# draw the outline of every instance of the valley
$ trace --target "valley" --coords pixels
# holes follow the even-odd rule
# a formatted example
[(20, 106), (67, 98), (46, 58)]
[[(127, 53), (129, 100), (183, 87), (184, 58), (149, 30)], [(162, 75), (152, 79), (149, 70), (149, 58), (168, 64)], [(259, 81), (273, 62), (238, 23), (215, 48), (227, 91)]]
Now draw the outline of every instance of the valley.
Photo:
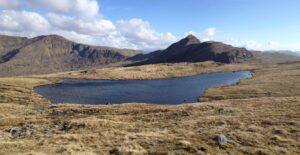
[[(21, 154), (125, 154), (165, 154), (169, 153), (180, 154), (289, 154), (299, 154), (299, 116), (300, 100), (299, 96), (300, 90), (299, 85), (300, 67), (299, 61), (291, 63), (284, 63), (252, 66), (253, 78), (243, 80), (236, 85), (218, 87), (207, 90), (200, 103), (170, 106), (132, 103), (117, 105), (97, 105), (51, 104), (32, 90), (35, 86), (52, 83), (57, 81), (54, 75), (41, 77), (20, 77), (0, 78), (0, 100), (1, 104), (0, 127), (0, 153)], [(228, 143), (221, 147), (216, 144), (215, 137), (222, 133), (237, 143), (238, 147)], [(171, 76), (182, 76), (187, 68), (193, 71), (193, 68), (185, 67), (178, 68), (178, 64), (164, 66), (166, 71), (176, 66), (179, 74)], [(242, 69), (244, 65), (229, 64), (232, 71)], [(121, 73), (128, 74), (137, 67), (129, 67)], [(145, 79), (156, 78), (155, 74), (151, 75), (145, 73)], [(102, 79), (109, 79), (110, 75), (102, 75)], [(212, 66), (211, 70), (218, 68), (217, 66)], [(229, 67), (220, 65), (219, 67)], [(193, 66), (198, 64), (189, 64)]]

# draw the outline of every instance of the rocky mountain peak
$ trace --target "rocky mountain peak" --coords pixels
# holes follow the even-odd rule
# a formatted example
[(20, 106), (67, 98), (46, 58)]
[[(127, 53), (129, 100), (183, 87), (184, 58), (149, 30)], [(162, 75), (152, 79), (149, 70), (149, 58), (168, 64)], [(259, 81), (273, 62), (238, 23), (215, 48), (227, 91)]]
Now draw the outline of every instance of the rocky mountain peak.
[(201, 43), (199, 39), (195, 36), (191, 34), (188, 35), (188, 36), (180, 41), (178, 42), (181, 42), (185, 44), (185, 45), (200, 44)]
[(196, 46), (201, 43), (200, 40), (193, 35), (189, 34), (191, 35), (188, 35), (188, 36), (173, 44), (167, 48), (167, 50), (174, 51), (181, 51), (186, 50), (186, 49), (191, 47), (192, 46)]

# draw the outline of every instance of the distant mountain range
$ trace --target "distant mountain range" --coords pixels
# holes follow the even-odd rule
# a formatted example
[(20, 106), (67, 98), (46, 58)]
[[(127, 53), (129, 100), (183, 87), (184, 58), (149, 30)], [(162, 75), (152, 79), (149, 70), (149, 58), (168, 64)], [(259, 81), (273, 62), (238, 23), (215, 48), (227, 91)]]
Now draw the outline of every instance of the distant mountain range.
[(267, 52), (249, 51), (244, 48), (239, 48), (219, 42), (200, 42), (195, 36), (191, 35), (171, 45), (164, 50), (159, 50), (146, 54), (142, 54), (135, 50), (114, 48), (101, 46), (92, 46), (76, 43), (57, 35), (39, 36), (34, 38), (16, 37), (0, 35), (0, 76), (24, 75), (35, 74), (49, 73), (81, 69), (95, 67), (101, 67), (116, 63), (129, 66), (136, 65), (154, 64), (161, 63), (190, 62), (213, 61), (223, 63), (242, 63), (247, 62), (251, 63), (256, 62), (265, 63), (274, 62), (295, 61), (300, 59), (293, 54), (286, 52)]
[(277, 53), (290, 55), (300, 57), (300, 51), (296, 51), (284, 50), (268, 50), (270, 51), (265, 51), (263, 52)]

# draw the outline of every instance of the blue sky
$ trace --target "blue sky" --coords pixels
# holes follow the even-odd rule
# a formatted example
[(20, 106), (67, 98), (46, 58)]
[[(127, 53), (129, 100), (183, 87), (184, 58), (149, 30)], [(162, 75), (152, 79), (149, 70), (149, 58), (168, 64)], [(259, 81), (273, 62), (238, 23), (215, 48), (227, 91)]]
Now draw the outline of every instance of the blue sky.
[(300, 0), (153, 0), (149, 1), (133, 0), (101, 0), (101, 10), (110, 20), (128, 19), (133, 17), (137, 18), (141, 18), (151, 22), (152, 26), (156, 28), (159, 31), (169, 31), (177, 36), (181, 36), (188, 31), (201, 31), (206, 28), (211, 27), (216, 27), (220, 34), (219, 38), (228, 36), (237, 38), (243, 40), (254, 40), (260, 42), (276, 41), (285, 44), (298, 44), (298, 50), (300, 45)]
[[(4, 25), (0, 26), (0, 33), (5, 34), (16, 34), (31, 37), (42, 34), (57, 33), (64, 36), (69, 39), (90, 44), (122, 47), (129, 48), (152, 50), (160, 48), (164, 48), (173, 42), (178, 40), (190, 33), (195, 35), (204, 41), (214, 40), (223, 42), (237, 46), (246, 47), (250, 49), (265, 50), (300, 50), (300, 0), (62, 0), (54, 2), (50, 0), (0, 0), (0, 7), (2, 11), (0, 17), (3, 20), (5, 16), (12, 16), (11, 21), (19, 24), (15, 30)], [(40, 22), (41, 27), (37, 27), (38, 31), (32, 28), (32, 33), (23, 32), (22, 27), (31, 28), (25, 21), (17, 21), (18, 19), (27, 18), (31, 13), (41, 17)]]

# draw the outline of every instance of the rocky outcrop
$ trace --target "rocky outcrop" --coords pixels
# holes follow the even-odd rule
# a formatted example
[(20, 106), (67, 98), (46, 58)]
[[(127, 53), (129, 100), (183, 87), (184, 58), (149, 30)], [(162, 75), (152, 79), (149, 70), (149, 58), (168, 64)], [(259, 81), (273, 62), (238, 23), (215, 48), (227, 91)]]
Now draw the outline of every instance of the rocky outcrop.
[(4, 132), (9, 133), (9, 137), (13, 139), (30, 137), (36, 135), (41, 134), (45, 135), (53, 133), (63, 132), (67, 132), (73, 130), (79, 130), (86, 127), (86, 125), (85, 123), (75, 122), (70, 122), (64, 121), (57, 124), (47, 125), (36, 125), (25, 123), (23, 123), (17, 126), (9, 127), (5, 129), (4, 128)]

